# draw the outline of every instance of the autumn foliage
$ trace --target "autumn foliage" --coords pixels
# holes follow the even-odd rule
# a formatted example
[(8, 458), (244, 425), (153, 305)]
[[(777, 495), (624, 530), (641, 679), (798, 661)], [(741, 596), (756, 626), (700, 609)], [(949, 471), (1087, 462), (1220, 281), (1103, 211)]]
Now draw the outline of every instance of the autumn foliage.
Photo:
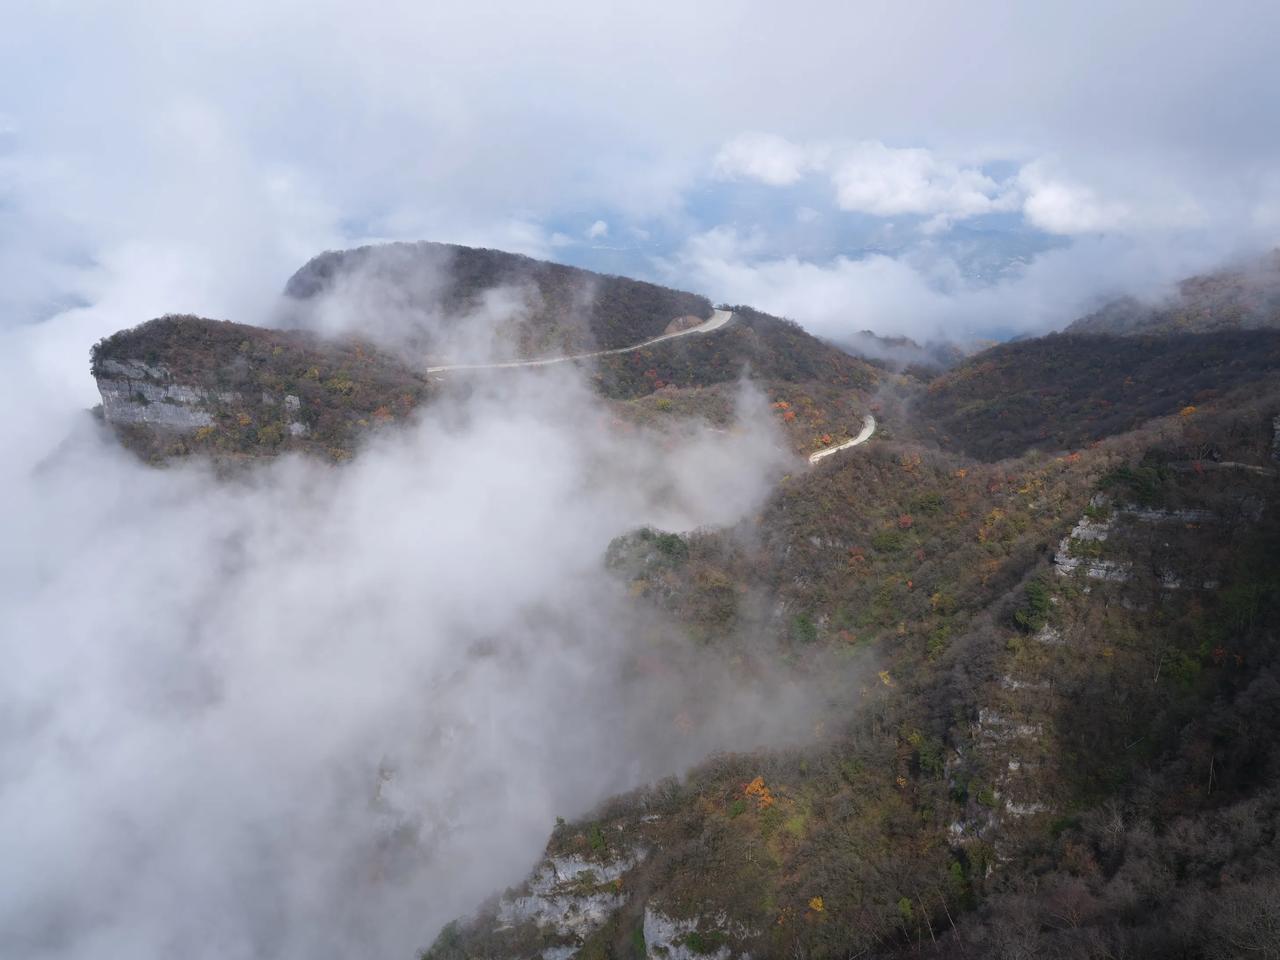
[(761, 776), (757, 776), (743, 787), (743, 794), (756, 800), (758, 809), (765, 810), (774, 805), (775, 799)]

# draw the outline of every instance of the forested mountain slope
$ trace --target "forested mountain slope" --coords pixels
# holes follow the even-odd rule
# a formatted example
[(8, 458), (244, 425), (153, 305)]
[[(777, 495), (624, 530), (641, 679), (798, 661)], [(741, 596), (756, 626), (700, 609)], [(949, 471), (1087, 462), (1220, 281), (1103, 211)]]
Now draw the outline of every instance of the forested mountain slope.
[(992, 460), (1037, 448), (1046, 451), (1069, 450), (1136, 427), (1149, 419), (1208, 401), (1247, 384), (1271, 379), (1280, 368), (1280, 330), (1232, 330), (1218, 333), (1132, 336), (1058, 334), (1004, 344), (983, 351), (930, 383), (915, 409), (922, 426), (935, 430), (939, 440), (975, 457)]
[[(659, 675), (696, 649), (744, 688), (766, 675), (804, 684), (819, 719), (807, 744), (710, 758), (682, 776), (614, 798), (584, 817), (549, 825), (546, 854), (524, 881), (446, 928), (425, 953), (440, 960), (465, 958), (926, 957), (1273, 957), (1280, 938), (1280, 687), (1277, 640), (1280, 623), (1280, 330), (1238, 330), (1153, 336), (1057, 335), (996, 346), (927, 378), (866, 363), (812, 337), (796, 325), (739, 305), (727, 326), (581, 362), (618, 428), (734, 428), (740, 379), (751, 379), (769, 404), (746, 415), (770, 418), (800, 455), (840, 442), (873, 410), (880, 426), (870, 442), (807, 467), (799, 457), (758, 512), (726, 527), (679, 533), (644, 528), (617, 538), (601, 559), (644, 613), (677, 627), (667, 639), (629, 655), (635, 676)], [(194, 454), (247, 460), (291, 449), (342, 461), (445, 391), (459, 397), (502, 369), (430, 374), (415, 350), (392, 353), (365, 339), (266, 329), (189, 317), (166, 317), (103, 340), (92, 355), (107, 419), (135, 450), (155, 459)], [(522, 349), (555, 341), (589, 346), (642, 343), (695, 304), (670, 290), (618, 281), (616, 325), (578, 295), (613, 281), (489, 252), (416, 245), (391, 253), (395, 283), (374, 285), (421, 320), (446, 302), (461, 325), (511, 283), (545, 300), (516, 329), (485, 329)], [(378, 253), (318, 257), (289, 282), (294, 300), (315, 301)], [(671, 719), (672, 738), (713, 722), (693, 708)], [(434, 272), (445, 262), (465, 264), (443, 287)]]
[(1280, 906), (1279, 789), (1274, 737), (1280, 693), (1274, 676), (1280, 589), (1273, 422), (1280, 399), (1273, 382), (1264, 394), (1237, 391), (1210, 408), (1154, 422), (1067, 456), (1028, 456), (989, 466), (914, 444), (876, 444), (782, 485), (761, 517), (730, 530), (681, 536), (644, 531), (616, 543), (608, 560), (638, 595), (687, 623), (692, 641), (719, 649), (730, 671), (773, 658), (822, 675), (840, 661), (868, 662), (858, 683), (830, 702), (828, 728), (809, 748), (716, 758), (681, 779), (616, 800), (585, 820), (557, 826), (535, 876), (440, 937), (429, 957), (964, 956), (1231, 956), (1236, 942), (1267, 946)]
[[(104, 399), (104, 417), (137, 451), (154, 460), (197, 453), (244, 459), (297, 449), (339, 460), (349, 457), (370, 434), (402, 420), (446, 383), (463, 388), (469, 379), (488, 375), (482, 370), (427, 373), (429, 346), (451, 343), (451, 331), (481, 351), (481, 357), (534, 356), (558, 343), (551, 356), (570, 355), (599, 344), (630, 347), (682, 327), (679, 319), (712, 311), (705, 298), (623, 278), (605, 276), (505, 253), (436, 244), (397, 244), (319, 255), (288, 280), (284, 320), (310, 324), (305, 330), (273, 330), (186, 316), (161, 318), (106, 339), (95, 349), (94, 372)], [(870, 396), (886, 373), (806, 333), (797, 324), (744, 307), (735, 308), (730, 323), (714, 331), (673, 337), (629, 352), (578, 360), (601, 395), (618, 402), (620, 417), (657, 426), (695, 418), (725, 427), (739, 380), (750, 379), (765, 385), (792, 446), (804, 454), (856, 434)], [(349, 312), (345, 331), (326, 336), (316, 314), (333, 294), (327, 308)], [(500, 301), (513, 322), (494, 325), (478, 314)]]
[(1180, 283), (1176, 292), (1161, 302), (1145, 303), (1132, 298), (1122, 298), (1071, 324), (1068, 333), (1169, 334), (1280, 327), (1280, 249), (1259, 260), (1241, 267), (1190, 278)]
[(691, 316), (704, 320), (711, 315), (711, 303), (704, 297), (622, 277), (611, 276), (495, 250), (427, 242), (386, 244), (322, 253), (300, 268), (287, 282), (284, 293), (290, 303), (286, 323), (315, 323), (312, 311), (327, 298), (336, 298), (342, 311), (364, 316), (373, 329), (390, 314), (397, 323), (396, 337), (417, 334), (414, 345), (429, 351), (435, 344), (439, 326), (480, 322), (497, 323), (502, 335), (511, 340), (517, 357), (551, 356), (627, 346), (661, 335), (676, 318)]

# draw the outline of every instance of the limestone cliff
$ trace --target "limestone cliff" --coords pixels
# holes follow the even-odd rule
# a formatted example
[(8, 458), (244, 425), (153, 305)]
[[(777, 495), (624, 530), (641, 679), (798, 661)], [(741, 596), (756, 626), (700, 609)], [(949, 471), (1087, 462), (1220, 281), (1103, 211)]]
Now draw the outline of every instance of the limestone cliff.
[(130, 447), (151, 460), (202, 452), (237, 457), (273, 455), (293, 448), (345, 460), (367, 432), (406, 417), (428, 393), (426, 378), (359, 341), (329, 342), (299, 331), (276, 331), (187, 316), (168, 316), (102, 340), (92, 351), (93, 371), (102, 399), (102, 417)]

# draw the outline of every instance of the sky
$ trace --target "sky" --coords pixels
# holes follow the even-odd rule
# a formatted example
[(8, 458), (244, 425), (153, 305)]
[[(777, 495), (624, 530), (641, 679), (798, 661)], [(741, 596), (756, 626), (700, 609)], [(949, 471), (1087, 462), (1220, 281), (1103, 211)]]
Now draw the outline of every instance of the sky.
[(780, 475), (800, 468), (768, 425), (764, 398), (744, 387), (735, 429), (670, 437), (623, 431), (573, 370), (514, 377), (434, 405), (340, 471), (284, 457), (227, 482), (196, 462), (156, 471), (127, 454), (83, 413), (98, 400), (87, 353), (97, 338), (171, 311), (269, 324), (288, 276), (318, 251), (380, 240), (432, 240), (490, 246), (660, 281), (791, 317), (834, 339), (865, 329), (926, 339), (1021, 335), (1055, 328), (1117, 292), (1156, 296), (1179, 277), (1275, 246), (1280, 234), (1280, 7), (1273, 2), (729, 3), (224, 1), (216, 4), (0, 0), (0, 792), (0, 954), (19, 958), (412, 956), (445, 923), (526, 874), (557, 815), (579, 816), (611, 793), (680, 772), (708, 752), (809, 737), (815, 694), (765, 670), (757, 687), (736, 683), (723, 663), (688, 651), (673, 624), (638, 612), (600, 562), (609, 540), (643, 522), (682, 530), (754, 516)]
[(725, 3), (675, 4), (378, 2), (357, 13), (348, 3), (232, 0), (194, 10), (160, 2), (10, 4), (0, 42), (0, 306), (11, 323), (46, 319), (69, 307), (97, 306), (99, 322), (75, 316), (81, 341), (164, 311), (186, 310), (253, 321), (292, 271), (318, 250), (378, 239), (425, 239), (482, 244), (662, 281), (790, 316), (827, 336), (860, 329), (948, 338), (1047, 330), (1119, 291), (1154, 295), (1178, 277), (1276, 244), (1280, 234), (1280, 68), (1274, 55), (1280, 9), (1265, 0), (1048, 3)]

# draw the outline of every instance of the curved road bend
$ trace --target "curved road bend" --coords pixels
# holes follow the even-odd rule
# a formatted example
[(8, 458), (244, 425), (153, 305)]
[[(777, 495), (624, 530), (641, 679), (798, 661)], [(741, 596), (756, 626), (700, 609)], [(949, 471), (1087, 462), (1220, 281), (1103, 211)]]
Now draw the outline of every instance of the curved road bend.
[(864, 417), (862, 429), (857, 436), (838, 445), (822, 449), (810, 455), (808, 459), (810, 464), (816, 464), (824, 458), (846, 449), (865, 443), (873, 435), (876, 425), (875, 418), (869, 414)]
[(477, 370), (541, 366), (602, 356), (627, 353), (648, 347), (658, 343), (684, 336), (701, 333), (709, 333), (726, 325), (734, 317), (730, 310), (715, 310), (709, 319), (693, 327), (684, 330), (662, 335), (627, 347), (549, 358), (493, 363), (443, 365), (426, 368), (427, 374), (459, 370)]
[[(426, 368), (428, 374), (452, 371), (495, 369), (542, 366), (609, 355), (623, 354), (645, 348), (655, 344), (687, 335), (709, 333), (727, 325), (733, 318), (732, 311), (716, 309), (710, 318), (693, 327), (647, 340), (640, 343), (625, 347), (557, 357), (493, 363), (440, 365)], [(856, 437), (839, 445), (820, 450), (810, 455), (808, 459), (810, 464), (815, 464), (827, 456), (863, 443), (871, 437), (876, 427), (874, 416), (868, 415), (864, 417), (862, 430)]]

